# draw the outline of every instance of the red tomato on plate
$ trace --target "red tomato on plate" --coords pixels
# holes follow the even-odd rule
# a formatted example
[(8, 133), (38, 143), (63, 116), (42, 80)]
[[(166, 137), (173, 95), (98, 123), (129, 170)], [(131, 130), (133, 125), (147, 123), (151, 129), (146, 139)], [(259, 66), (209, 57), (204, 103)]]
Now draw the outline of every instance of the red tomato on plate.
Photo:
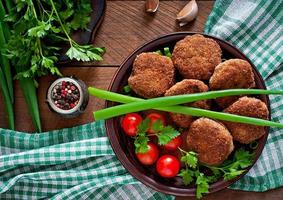
[(178, 149), (178, 146), (179, 148), (182, 144), (182, 139), (180, 135), (178, 136), (177, 137), (173, 139), (163, 146), (164, 149), (170, 151), (174, 151)]
[(142, 122), (142, 118), (139, 114), (135, 113), (129, 113), (131, 114), (127, 114), (123, 117), (121, 125), (122, 125), (122, 128), (127, 135), (130, 136), (136, 136), (138, 128), (138, 125)]
[(147, 145), (148, 147), (148, 152), (144, 153), (136, 153), (136, 155), (138, 159), (142, 164), (147, 165), (151, 165), (155, 163), (158, 158), (159, 154), (159, 151), (157, 147), (154, 143), (150, 142), (149, 141)]
[(151, 113), (149, 114), (145, 117), (150, 119), (150, 126), (147, 132), (147, 133), (152, 134), (154, 134), (154, 130), (153, 132), (152, 127), (155, 121), (156, 122), (158, 120), (160, 120), (164, 126), (166, 125), (166, 121), (164, 116), (162, 114), (156, 113)]
[(158, 160), (156, 166), (157, 173), (161, 176), (167, 178), (171, 178), (176, 176), (179, 172), (180, 168), (180, 164), (179, 160), (175, 157), (171, 155), (162, 155)]

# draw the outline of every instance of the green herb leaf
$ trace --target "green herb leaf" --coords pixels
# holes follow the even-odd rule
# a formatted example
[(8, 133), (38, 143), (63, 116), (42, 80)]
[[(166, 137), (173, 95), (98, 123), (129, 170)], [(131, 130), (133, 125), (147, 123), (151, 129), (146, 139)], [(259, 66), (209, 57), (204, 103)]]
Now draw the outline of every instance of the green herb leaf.
[(164, 50), (165, 57), (166, 56), (170, 58), (172, 57), (172, 55), (170, 51), (169, 47), (165, 47)]
[(149, 128), (150, 124), (150, 120), (151, 119), (147, 118), (145, 119), (139, 124), (138, 129), (138, 133), (146, 133)]
[(162, 56), (163, 54), (161, 50), (158, 50), (154, 52)]
[(131, 92), (132, 90), (129, 85), (127, 85), (123, 87), (124, 92), (127, 94)]
[(206, 176), (207, 182), (209, 183), (213, 183), (217, 181), (217, 180), (223, 175), (219, 174), (218, 175)]
[(235, 152), (235, 156), (234, 156), (236, 160), (238, 163), (238, 164), (241, 168), (245, 168), (251, 165), (252, 165), (254, 154), (248, 152), (248, 151), (241, 149), (240, 149)]
[(185, 185), (189, 185), (191, 182), (192, 184), (192, 182), (194, 178), (194, 173), (195, 175), (194, 171), (187, 169), (182, 169), (180, 173), (177, 175), (183, 178), (183, 182)]
[(135, 152), (138, 153), (146, 153), (148, 151), (148, 147), (147, 144), (149, 141), (149, 139), (146, 133), (150, 125), (150, 119), (147, 118), (141, 122), (138, 127), (137, 135), (134, 142), (135, 148)]
[(137, 137), (136, 137), (134, 142), (135, 148), (135, 152), (138, 153), (145, 153), (149, 150), (148, 149), (147, 143), (149, 142), (149, 138), (147, 137), (146, 133), (139, 133)]
[(28, 36), (41, 38), (47, 34), (47, 31), (51, 28), (51, 24), (43, 21), (41, 22), (40, 22), (37, 24), (39, 25), (29, 29), (28, 32)]
[(198, 161), (197, 154), (195, 152), (189, 151), (191, 152), (186, 152), (185, 155), (184, 154), (181, 158), (181, 161), (185, 163), (187, 165), (192, 168), (196, 168), (198, 163)]
[(241, 170), (232, 169), (231, 168), (229, 172), (225, 172), (224, 175), (224, 180), (229, 180), (233, 179), (242, 174), (245, 170)]
[(164, 127), (162, 121), (161, 120), (157, 120), (153, 123), (152, 128), (153, 132), (156, 133), (157, 133), (163, 130)]
[(204, 175), (203, 173), (199, 173), (197, 177), (196, 183), (197, 187), (196, 194), (197, 198), (199, 199), (203, 197), (203, 194), (210, 192), (208, 191), (209, 187), (208, 181)]
[(171, 126), (167, 126), (163, 128), (160, 132), (161, 133), (156, 134), (158, 138), (158, 144), (160, 145), (164, 145), (166, 144), (179, 135), (181, 134)]

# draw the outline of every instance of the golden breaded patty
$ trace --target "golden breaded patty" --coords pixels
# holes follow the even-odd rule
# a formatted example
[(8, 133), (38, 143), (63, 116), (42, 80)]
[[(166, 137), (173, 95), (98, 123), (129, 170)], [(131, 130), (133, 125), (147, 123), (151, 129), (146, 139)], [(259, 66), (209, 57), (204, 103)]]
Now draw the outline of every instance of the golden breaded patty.
[[(269, 113), (268, 109), (265, 103), (258, 99), (250, 97), (242, 97), (237, 101), (224, 110), (224, 112), (239, 115), (251, 117), (264, 119), (268, 120)], [(233, 139), (241, 143), (246, 144), (247, 144), (258, 139), (264, 135), (265, 133), (265, 127), (245, 124), (239, 123), (228, 122), (224, 121), (225, 124), (231, 133), (233, 137)]]
[[(215, 70), (209, 82), (209, 86), (211, 90), (233, 89), (242, 88), (251, 88), (255, 87), (254, 72), (253, 74), (252, 66), (247, 61), (240, 59), (231, 59), (217, 65), (215, 69)], [(233, 96), (229, 97), (217, 98), (216, 101), (222, 108), (225, 108), (230, 105), (234, 102), (240, 97), (238, 96)]]
[(221, 62), (221, 53), (222, 55), (221, 49), (217, 42), (212, 39), (208, 38), (198, 34), (194, 34), (196, 35), (188, 36), (176, 43), (172, 56), (172, 60), (175, 66), (183, 77), (186, 78), (191, 79), (208, 80), (212, 75), (216, 66)]
[(232, 136), (226, 127), (222, 124), (210, 119), (206, 118), (199, 118), (192, 123), (187, 136), (187, 145), (189, 149), (197, 153), (198, 153), (198, 158), (201, 163), (209, 165), (217, 165), (221, 164), (225, 160), (226, 160), (234, 148)]
[(140, 96), (147, 98), (151, 98), (161, 96), (163, 96), (167, 89), (168, 89), (174, 84), (175, 80), (175, 69), (171, 60), (171, 59), (165, 56), (162, 56), (156, 53), (142, 53), (137, 56), (133, 64), (133, 69), (128, 81), (129, 86), (133, 89), (134, 92)]
[[(209, 89), (207, 85), (201, 81), (200, 80), (190, 79), (185, 79), (181, 81), (172, 86), (171, 88), (166, 91), (165, 96), (169, 96), (186, 94), (190, 94), (203, 92), (207, 92)], [(170, 116), (173, 122), (178, 126), (184, 128), (188, 128), (193, 121), (195, 119), (191, 116), (174, 113), (170, 113)], [(210, 101), (208, 100), (201, 100), (203, 101), (192, 102), (194, 103), (185, 104), (188, 106), (200, 108), (205, 109), (210, 109)]]

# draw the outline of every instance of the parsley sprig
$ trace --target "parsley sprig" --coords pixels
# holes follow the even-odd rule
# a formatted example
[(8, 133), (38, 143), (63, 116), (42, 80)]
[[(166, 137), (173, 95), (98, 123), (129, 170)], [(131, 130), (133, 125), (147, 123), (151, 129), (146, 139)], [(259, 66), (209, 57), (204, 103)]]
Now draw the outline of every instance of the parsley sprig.
[(90, 0), (81, 0), (75, 1), (67, 0), (63, 1), (45, 0), (40, 1), (34, 0), (30, 0), (28, 1), (16, 1), (15, 10), (17, 12), (11, 12), (5, 19), (11, 26), (11, 36), (6, 48), (5, 53), (12, 62), (16, 69), (18, 79), (25, 78), (34, 78), (42, 76), (48, 73), (55, 74), (61, 76), (60, 72), (56, 65), (59, 56), (62, 51), (62, 46), (69, 44), (70, 48), (66, 51), (66, 55), (71, 59), (75, 59), (79, 61), (100, 61), (105, 50), (104, 48), (93, 47), (92, 45), (81, 45), (74, 41), (71, 37), (72, 32), (78, 30), (87, 30), (87, 27), (90, 21), (90, 14), (92, 10)]
[(148, 150), (147, 144), (149, 140), (149, 136), (157, 136), (159, 145), (164, 145), (179, 135), (181, 134), (171, 126), (164, 126), (162, 122), (159, 120), (157, 120), (153, 123), (152, 128), (154, 134), (147, 134), (147, 132), (150, 127), (150, 119), (146, 118), (139, 124), (138, 129), (137, 135), (134, 142), (135, 147), (135, 151), (138, 153), (146, 153)]
[[(232, 160), (228, 160), (219, 166), (215, 166), (201, 165), (198, 161), (197, 154), (191, 151), (187, 152), (179, 148), (182, 154), (181, 160), (185, 165), (185, 169), (180, 170), (179, 176), (183, 178), (183, 183), (186, 185), (190, 185), (194, 180), (197, 188), (196, 195), (198, 199), (202, 198), (203, 194), (208, 193), (209, 191), (209, 183), (212, 183), (216, 181), (221, 177), (224, 177), (224, 180), (230, 180), (235, 178), (241, 174), (245, 171), (244, 169), (251, 165), (252, 165), (254, 154), (247, 151), (243, 149), (238, 149), (235, 153)], [(210, 169), (213, 175), (208, 176), (201, 172), (200, 173), (199, 167), (201, 166)]]
[(235, 152), (235, 153), (232, 160), (227, 160), (222, 164), (219, 166), (205, 166), (208, 168), (216, 175), (219, 174), (223, 174), (224, 180), (230, 180), (235, 178), (244, 172), (246, 170), (242, 170), (244, 169), (251, 165), (252, 165), (254, 154), (241, 148)]

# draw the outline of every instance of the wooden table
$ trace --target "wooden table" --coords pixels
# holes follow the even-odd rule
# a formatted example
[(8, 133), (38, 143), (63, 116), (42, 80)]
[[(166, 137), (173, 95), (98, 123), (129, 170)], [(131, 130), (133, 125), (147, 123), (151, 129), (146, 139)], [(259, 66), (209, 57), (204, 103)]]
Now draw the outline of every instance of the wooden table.
[[(62, 73), (67, 76), (74, 75), (84, 81), (87, 85), (107, 89), (111, 79), (122, 61), (136, 48), (146, 42), (161, 35), (177, 31), (198, 31), (202, 32), (206, 19), (212, 8), (214, 1), (198, 1), (199, 9), (199, 14), (196, 20), (181, 28), (178, 25), (175, 20), (176, 13), (185, 5), (187, 1), (161, 1), (158, 12), (153, 15), (144, 12), (144, 1), (135, 0), (129, 1), (121, 1), (113, 0), (108, 2), (108, 4), (105, 18), (94, 42), (96, 46), (103, 46), (107, 48), (107, 52), (104, 57), (104, 61), (99, 63), (89, 63), (85, 64), (75, 63), (66, 65), (61, 68)], [(45, 98), (47, 87), (55, 78), (50, 76), (40, 78), (39, 82), (38, 95), (43, 130), (46, 131), (79, 125), (93, 121), (92, 112), (104, 107), (104, 101), (93, 98), (91, 98), (86, 112), (77, 118), (73, 119), (62, 119), (50, 111), (45, 103)], [(235, 191), (227, 189), (217, 193), (209, 195), (203, 199), (249, 200), (258, 199), (282, 199), (283, 192), (283, 188), (263, 193), (259, 193)], [(32, 132), (34, 131), (21, 91), (17, 82), (15, 85), (15, 97), (16, 129), (21, 131)], [(7, 119), (4, 110), (3, 103), (0, 103), (0, 127), (7, 128)], [(176, 198), (179, 199), (194, 199), (192, 198)], [(1, 95), (0, 102), (3, 102)]]

